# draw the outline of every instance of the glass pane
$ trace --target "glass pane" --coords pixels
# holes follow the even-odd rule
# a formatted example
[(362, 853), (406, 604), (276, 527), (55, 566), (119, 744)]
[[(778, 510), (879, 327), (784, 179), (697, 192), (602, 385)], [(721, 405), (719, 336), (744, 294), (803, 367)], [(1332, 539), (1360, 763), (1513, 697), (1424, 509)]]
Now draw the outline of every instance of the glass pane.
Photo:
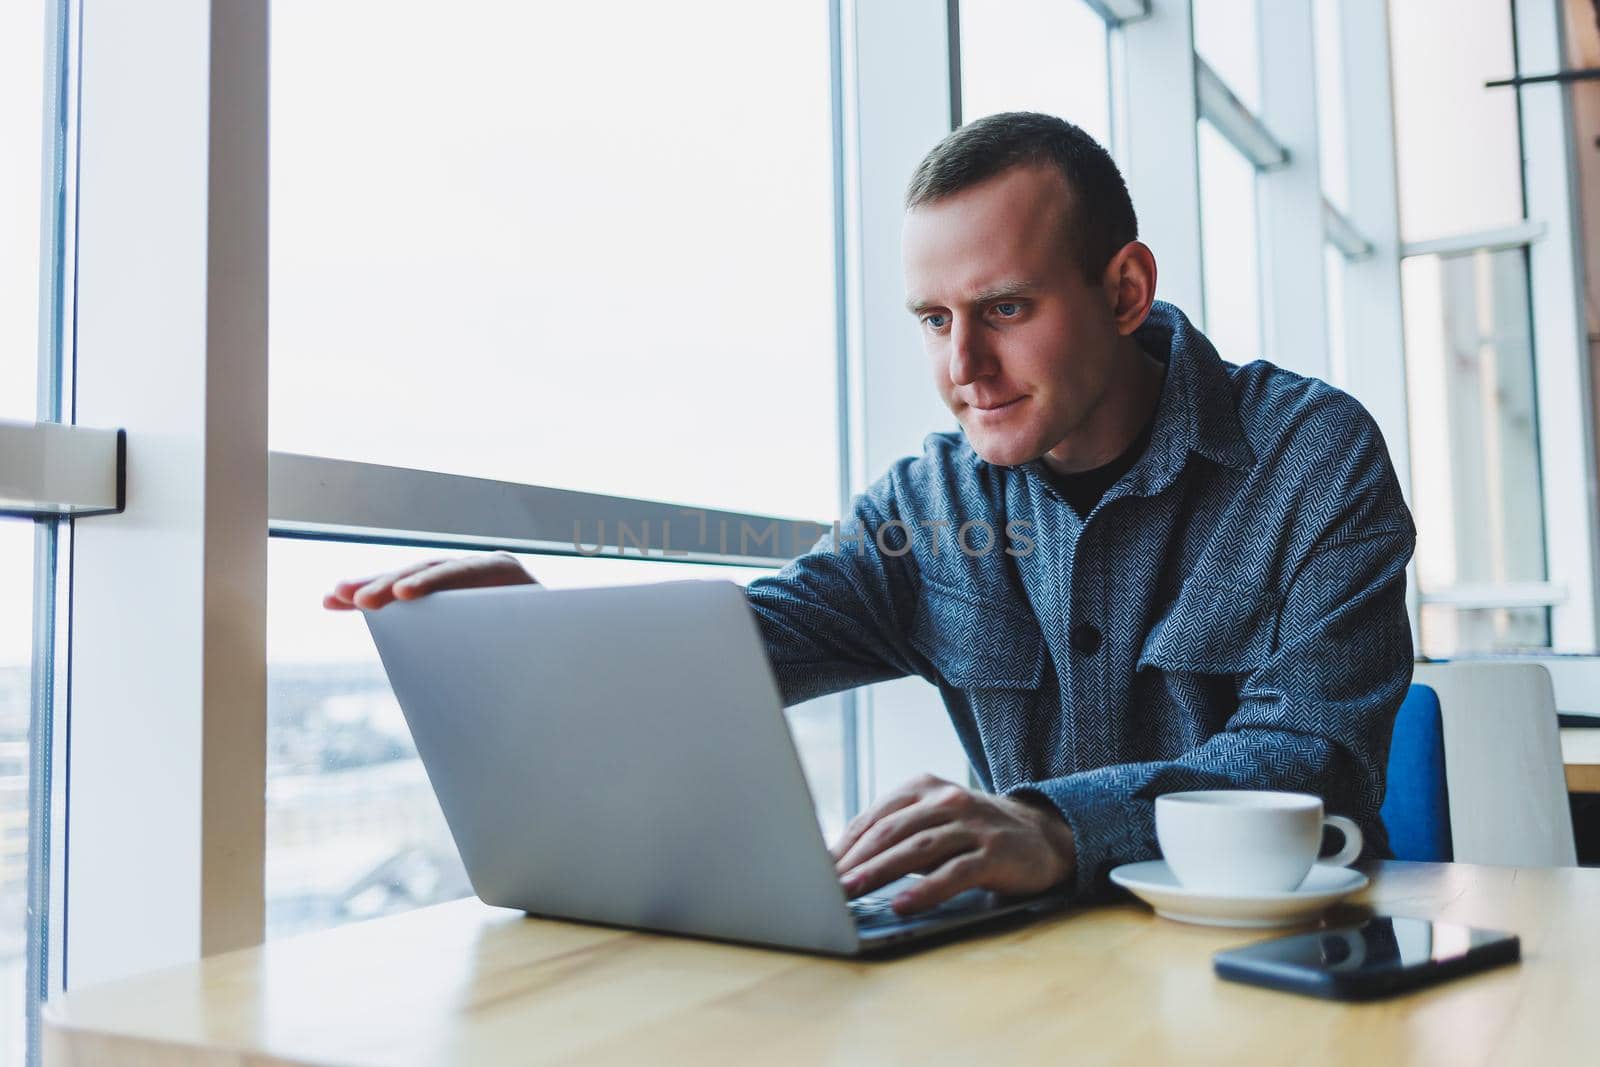
[[(435, 550), (273, 539), (269, 549), (268, 648), (268, 764), (266, 883), (268, 936), (278, 937), (469, 895), (464, 871), (367, 631), (358, 615), (324, 611), (320, 597), (337, 579), (387, 570), (441, 554)], [(829, 697), (790, 709), (788, 715), (824, 832), (832, 839), (843, 828), (843, 731), (840, 701)], [(746, 582), (767, 571), (630, 559), (529, 557), (523, 563), (548, 586), (608, 585), (707, 577)]]
[(1488, 651), (1548, 650), (1550, 643), (1550, 613), (1548, 608), (1538, 607), (1509, 608), (1463, 608), (1442, 604), (1423, 604), (1420, 610), (1420, 630), (1419, 651), (1430, 658), (1447, 659), (1453, 656)]
[(1208, 121), (1200, 121), (1198, 132), (1203, 248), (1205, 331), (1224, 359), (1241, 364), (1261, 357), (1255, 169)]
[(1261, 109), (1260, 71), (1256, 9), (1257, 0), (1193, 0), (1193, 17), (1195, 47), (1200, 56), (1220, 77), (1247, 108), (1259, 113)]
[[(1418, 528), (1417, 567), (1421, 593), (1542, 580), (1546, 577), (1541, 476), (1538, 448), (1525, 250), (1515, 249), (1446, 257), (1415, 257), (1402, 262), (1414, 508)], [(1548, 643), (1547, 625), (1529, 623), (1530, 613), (1480, 610), (1435, 612), (1436, 629), (1423, 632), (1423, 652), (1432, 655)]]
[[(1314, 20), (1320, 178), (1325, 198), (1342, 209), (1348, 209), (1348, 151), (1345, 132), (1345, 90), (1343, 72), (1343, 47), (1340, 29), (1340, 0), (1314, 0)], [(1382, 76), (1383, 72), (1375, 71), (1370, 76)]]
[(1329, 382), (1340, 388), (1348, 388), (1348, 354), (1345, 337), (1345, 317), (1346, 313), (1344, 288), (1346, 261), (1342, 253), (1331, 245), (1324, 245), (1327, 327), (1330, 363)]
[(0, 419), (32, 421), (37, 412), (38, 335), (43, 133), (44, 27), (42, 4), (0, 4)]
[(272, 18), (271, 446), (276, 449), (765, 513), (825, 519), (838, 510), (834, 233), (828, 5), (814, 0), (533, 4), (476, 0), (443, 8), (420, 0), (278, 0)]
[(24, 521), (0, 521), (0, 1067), (21, 1067), (25, 1060), (27, 876), (29, 847), (29, 735), (32, 632), (34, 525)]
[[(1523, 217), (1519, 142), (1515, 93), (1511, 88), (1485, 89), (1485, 82), (1515, 73), (1510, 3), (1505, 0), (1408, 0), (1389, 4), (1402, 238), (1414, 241), (1514, 224)], [(1447, 44), (1440, 27), (1449, 27)]]
[[(1573, 82), (1567, 88), (1572, 139), (1577, 173), (1577, 216), (1581, 224), (1580, 239), (1584, 268), (1586, 322), (1591, 366), (1600, 366), (1600, 80)], [(1596, 11), (1591, 0), (1565, 0), (1567, 69), (1600, 69), (1600, 11)], [(1600, 422), (1600, 410), (1596, 410), (1593, 421)]]
[(1080, 0), (963, 0), (959, 7), (963, 122), (1004, 111), (1036, 111), (1056, 115), (1081, 127), (1104, 146), (1110, 143), (1106, 23)]

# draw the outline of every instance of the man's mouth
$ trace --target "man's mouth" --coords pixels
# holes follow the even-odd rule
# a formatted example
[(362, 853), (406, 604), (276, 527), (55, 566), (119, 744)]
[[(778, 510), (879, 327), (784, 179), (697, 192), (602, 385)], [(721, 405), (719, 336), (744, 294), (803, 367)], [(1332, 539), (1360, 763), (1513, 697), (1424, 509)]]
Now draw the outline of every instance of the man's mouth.
[(1027, 397), (1019, 396), (1003, 401), (973, 402), (968, 405), (971, 409), (983, 415), (994, 415), (1004, 412), (1018, 404)]

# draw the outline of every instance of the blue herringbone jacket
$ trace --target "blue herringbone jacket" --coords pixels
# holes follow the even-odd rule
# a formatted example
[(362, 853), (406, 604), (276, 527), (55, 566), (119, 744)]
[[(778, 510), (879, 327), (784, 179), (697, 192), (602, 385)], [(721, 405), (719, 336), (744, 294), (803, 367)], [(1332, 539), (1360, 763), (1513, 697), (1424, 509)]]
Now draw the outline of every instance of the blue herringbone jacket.
[(1112, 866), (1157, 857), (1152, 800), (1164, 792), (1202, 788), (1263, 788), (1312, 792), (1361, 824), (1369, 856), (1389, 854), (1378, 816), (1392, 722), (1411, 677), (1413, 652), (1405, 599), (1405, 569), (1415, 532), (1379, 431), (1360, 403), (1333, 387), (1262, 362), (1228, 365), (1176, 307), (1158, 302), (1136, 338), (1168, 367), (1147, 452), (1082, 521), (1035, 463), (1005, 468), (982, 461), (956, 432), (930, 435), (921, 456), (900, 461), (856, 501), (844, 524), (775, 576), (752, 582), (748, 593), (787, 704), (895, 676), (918, 675), (937, 685), (980, 782), (993, 791), (1042, 793), (1061, 811), (1077, 837), (1077, 894), (1099, 891)]

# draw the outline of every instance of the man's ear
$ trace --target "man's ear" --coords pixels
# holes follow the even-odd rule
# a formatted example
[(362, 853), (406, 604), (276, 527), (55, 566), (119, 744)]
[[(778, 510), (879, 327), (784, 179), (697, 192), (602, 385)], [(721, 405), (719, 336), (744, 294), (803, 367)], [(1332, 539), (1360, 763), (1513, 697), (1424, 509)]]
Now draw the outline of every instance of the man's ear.
[(1157, 268), (1152, 250), (1141, 241), (1132, 241), (1122, 247), (1108, 263), (1103, 279), (1106, 298), (1120, 335), (1129, 336), (1144, 322), (1154, 301), (1157, 276)]

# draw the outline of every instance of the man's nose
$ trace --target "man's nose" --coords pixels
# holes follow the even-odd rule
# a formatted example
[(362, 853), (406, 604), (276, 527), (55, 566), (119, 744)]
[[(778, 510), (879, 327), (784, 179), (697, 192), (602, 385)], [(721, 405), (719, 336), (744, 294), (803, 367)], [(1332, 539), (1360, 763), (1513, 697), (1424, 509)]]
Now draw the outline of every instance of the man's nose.
[(968, 385), (989, 374), (992, 360), (980, 328), (963, 317), (957, 317), (951, 323), (951, 339), (948, 374), (952, 384), (959, 386)]

